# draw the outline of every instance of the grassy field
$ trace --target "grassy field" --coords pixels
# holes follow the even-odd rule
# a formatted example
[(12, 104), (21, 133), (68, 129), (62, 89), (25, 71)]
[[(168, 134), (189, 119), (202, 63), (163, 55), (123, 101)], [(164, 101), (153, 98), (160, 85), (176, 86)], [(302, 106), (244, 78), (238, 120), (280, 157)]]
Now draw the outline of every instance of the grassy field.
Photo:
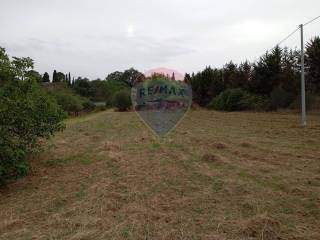
[(149, 131), (134, 113), (122, 113), (107, 111), (68, 120), (66, 130), (45, 143), (43, 154), (32, 160), (33, 173), (29, 176), (21, 179), (0, 190), (0, 239), (49, 239), (93, 240), (108, 239), (214, 239), (220, 240), (227, 239), (320, 239), (320, 114), (309, 115), (309, 127), (305, 129), (299, 127), (299, 115), (291, 113), (220, 113), (212, 111), (199, 110), (189, 112), (182, 122), (167, 138), (160, 140)]

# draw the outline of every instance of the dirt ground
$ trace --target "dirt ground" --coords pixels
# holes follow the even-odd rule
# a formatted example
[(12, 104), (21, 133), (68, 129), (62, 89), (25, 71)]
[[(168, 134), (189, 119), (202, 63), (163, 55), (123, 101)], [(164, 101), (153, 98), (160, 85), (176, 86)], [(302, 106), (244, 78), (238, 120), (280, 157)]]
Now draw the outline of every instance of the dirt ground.
[(201, 110), (189, 111), (181, 124), (164, 139), (156, 138), (133, 112), (123, 113), (107, 111), (68, 120), (66, 130), (45, 143), (44, 152), (31, 160), (33, 170), (31, 175), (17, 180), (0, 190), (0, 239), (10, 240), (19, 239), (67, 240), (134, 239), (218, 239), (262, 239), (266, 240), (287, 239), (320, 239), (320, 114), (316, 113), (308, 115), (309, 125), (305, 130), (299, 126), (299, 115), (292, 113), (225, 113)]

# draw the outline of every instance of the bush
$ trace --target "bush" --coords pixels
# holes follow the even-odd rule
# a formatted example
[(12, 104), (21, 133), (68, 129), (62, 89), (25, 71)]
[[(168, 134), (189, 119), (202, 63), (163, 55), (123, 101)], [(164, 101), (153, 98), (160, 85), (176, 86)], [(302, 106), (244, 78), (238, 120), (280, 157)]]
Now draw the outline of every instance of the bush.
[(81, 97), (78, 96), (71, 93), (62, 91), (63, 92), (54, 92), (53, 95), (57, 101), (58, 103), (62, 108), (65, 111), (70, 115), (71, 113), (76, 114), (78, 114), (83, 108), (82, 101)]
[(286, 108), (293, 102), (294, 98), (294, 96), (281, 88), (277, 88), (273, 89), (270, 95), (269, 110), (274, 110)]
[(95, 108), (96, 107), (94, 103), (88, 99), (84, 98), (82, 101), (82, 105), (84, 110), (90, 112), (88, 111), (93, 111)]
[[(309, 92), (307, 92), (306, 95), (306, 106), (307, 110), (320, 110), (320, 96), (317, 96)], [(295, 98), (295, 99), (290, 105), (290, 109), (300, 110), (301, 108), (301, 95), (300, 95)]]
[(124, 111), (128, 110), (131, 106), (131, 101), (130, 92), (126, 90), (122, 90), (116, 93), (115, 94), (113, 98), (113, 103), (116, 108), (120, 111)]
[(208, 107), (216, 110), (229, 111), (237, 111), (242, 110), (253, 109), (255, 106), (255, 102), (258, 98), (251, 95), (239, 88), (235, 89), (230, 89), (226, 90), (221, 93), (211, 101)]
[(39, 138), (48, 138), (56, 132), (63, 129), (65, 125), (61, 122), (66, 116), (55, 100), (39, 87), (38, 84), (32, 81), (12, 81), (0, 89), (0, 181), (2, 182), (11, 177), (16, 177), (24, 175), (28, 172), (29, 166), (26, 159), (29, 153), (33, 152), (39, 149), (38, 142)]

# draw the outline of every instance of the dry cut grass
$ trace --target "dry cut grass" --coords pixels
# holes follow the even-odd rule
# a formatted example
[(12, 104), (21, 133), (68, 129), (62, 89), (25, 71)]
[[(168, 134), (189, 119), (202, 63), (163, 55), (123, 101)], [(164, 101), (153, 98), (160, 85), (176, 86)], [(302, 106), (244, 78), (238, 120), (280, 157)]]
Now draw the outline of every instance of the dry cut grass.
[(51, 239), (91, 240), (108, 239), (260, 239), (270, 240), (277, 239), (320, 239), (320, 114), (309, 115), (309, 126), (306, 130), (299, 127), (298, 115), (290, 113), (220, 113), (212, 111), (197, 110), (190, 112), (177, 128), (166, 138), (160, 140), (153, 136), (134, 113), (103, 112), (69, 120), (65, 131), (46, 143), (44, 153), (32, 160), (33, 171), (32, 175), (21, 179), (0, 190), (0, 239)]

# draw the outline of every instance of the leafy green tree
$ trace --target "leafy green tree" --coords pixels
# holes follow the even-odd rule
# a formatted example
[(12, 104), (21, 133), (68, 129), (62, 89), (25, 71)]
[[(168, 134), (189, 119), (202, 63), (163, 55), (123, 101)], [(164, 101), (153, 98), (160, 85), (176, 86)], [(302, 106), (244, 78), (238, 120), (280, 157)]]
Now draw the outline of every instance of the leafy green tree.
[(123, 72), (118, 71), (114, 71), (116, 72), (113, 72), (109, 74), (108, 75), (106, 78), (107, 81), (110, 80), (118, 81), (122, 81), (123, 76)]
[(30, 70), (33, 70), (33, 61), (31, 58), (27, 57), (17, 58), (19, 57), (13, 57), (12, 63), (12, 69), (16, 79), (23, 80), (24, 80), (27, 74)]
[(27, 160), (28, 154), (38, 149), (37, 143), (40, 138), (47, 138), (54, 134), (54, 132), (62, 130), (65, 126), (62, 122), (65, 116), (62, 110), (53, 99), (44, 92), (34, 80), (18, 81), (14, 80), (5, 85), (0, 91), (0, 182), (8, 178), (27, 174), (29, 167)]
[(74, 91), (78, 94), (85, 97), (90, 97), (91, 95), (91, 89), (90, 82), (88, 78), (84, 78), (78, 77), (75, 81), (73, 87)]
[(1, 80), (0, 97), (0, 183), (11, 177), (27, 174), (29, 166), (27, 160), (27, 155), (39, 149), (38, 140), (42, 138), (47, 138), (54, 134), (54, 132), (62, 130), (64, 126), (62, 122), (65, 116), (62, 110), (53, 98), (52, 98), (36, 83), (42, 79), (39, 73), (33, 70), (33, 60), (29, 58), (20, 58), (14, 57), (11, 62), (4, 49), (0, 47), (0, 76)]
[(135, 84), (139, 82), (145, 81), (144, 80), (145, 78), (143, 74), (137, 70), (133, 68), (131, 68), (129, 69), (124, 71), (120, 80), (127, 84), (130, 88)]
[(39, 72), (38, 72), (34, 70), (30, 70), (25, 74), (25, 78), (29, 79), (33, 79), (37, 82), (39, 83), (42, 82), (42, 78)]
[(145, 77), (142, 73), (137, 70), (133, 68), (129, 68), (131, 69), (128, 69), (123, 72), (116, 71), (112, 73), (109, 74), (106, 78), (106, 80), (110, 80), (122, 82), (126, 84), (127, 86), (131, 88), (135, 83), (144, 81)]
[(101, 101), (105, 102), (107, 99), (109, 94), (110, 94), (108, 81), (104, 80), (97, 79), (90, 82), (90, 99), (97, 102)]
[(56, 82), (64, 82), (66, 80), (65, 75), (65, 74), (61, 72), (57, 72), (56, 75)]
[(4, 84), (9, 81), (12, 81), (14, 78), (14, 73), (12, 70), (11, 62), (10, 61), (9, 57), (6, 53), (5, 49), (1, 47), (0, 48), (0, 87)]

